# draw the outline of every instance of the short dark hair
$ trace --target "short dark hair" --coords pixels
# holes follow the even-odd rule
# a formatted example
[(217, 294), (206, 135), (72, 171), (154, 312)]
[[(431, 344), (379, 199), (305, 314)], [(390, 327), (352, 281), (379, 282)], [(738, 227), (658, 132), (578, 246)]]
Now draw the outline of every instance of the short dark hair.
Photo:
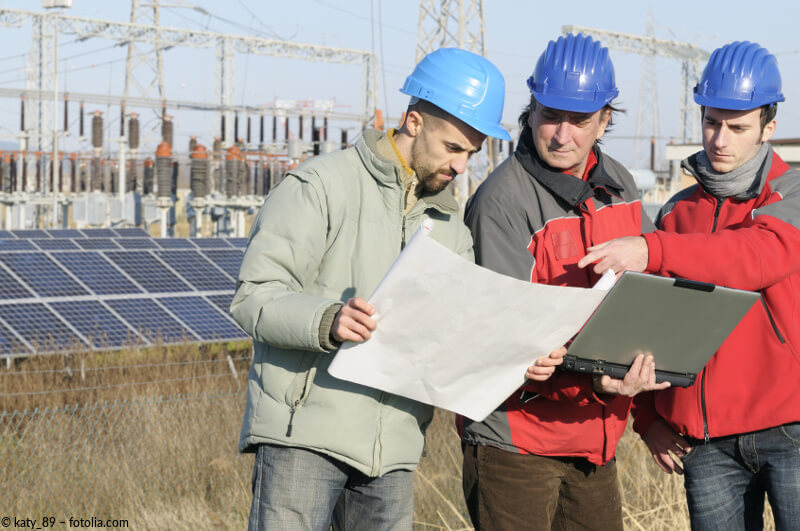
[(407, 107), (407, 114), (413, 111), (415, 111), (421, 114), (426, 114), (447, 120), (455, 117), (450, 114), (436, 105), (426, 100), (421, 99), (417, 99)]
[(762, 132), (768, 123), (775, 119), (777, 112), (777, 102), (768, 104), (761, 107), (761, 111), (760, 115), (761, 121), (761, 128)]
[[(761, 132), (763, 132), (765, 128), (768, 123), (775, 119), (777, 112), (777, 102), (767, 104), (760, 107), (760, 118)], [(704, 117), (704, 115), (706, 106), (701, 106), (701, 121)]]
[[(538, 103), (533, 95), (531, 95), (530, 100), (517, 119), (521, 129), (524, 129), (527, 125), (528, 117), (531, 111), (535, 110)], [(610, 115), (606, 128), (606, 132), (610, 132), (612, 128), (615, 124), (614, 119), (614, 113), (624, 113), (627, 111), (610, 103), (609, 103), (604, 106), (602, 110), (609, 111)], [(596, 143), (601, 143), (601, 140), (597, 140)]]

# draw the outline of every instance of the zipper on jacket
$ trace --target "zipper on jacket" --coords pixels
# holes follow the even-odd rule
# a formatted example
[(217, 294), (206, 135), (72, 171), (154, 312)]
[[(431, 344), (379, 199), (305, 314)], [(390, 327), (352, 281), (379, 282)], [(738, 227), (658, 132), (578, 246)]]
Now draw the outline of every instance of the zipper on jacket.
[(294, 415), (296, 411), (297, 407), (299, 407), (300, 401), (298, 398), (290, 408), (290, 416), (286, 434), (286, 437), (291, 437), (292, 433), (292, 427)]
[(402, 218), (402, 223), (401, 244), (401, 251), (403, 250), (406, 244), (406, 218), (405, 214)]
[[(704, 439), (704, 443), (708, 444), (710, 440), (710, 436), (708, 428), (706, 402), (706, 395), (705, 391), (706, 383), (706, 369), (704, 369), (702, 373), (701, 384), (701, 410), (703, 423)], [(720, 211), (726, 198), (717, 198), (717, 202), (714, 213), (714, 217), (711, 232), (715, 232), (717, 227)]]
[(715, 209), (714, 216), (713, 224), (711, 232), (715, 232), (716, 230), (717, 225), (720, 212), (722, 207), (725, 200), (725, 198), (724, 198), (719, 199), (718, 197), (717, 201), (717, 205)]
[(318, 353), (312, 362), (306, 373), (304, 384), (299, 397), (294, 401), (290, 408), (290, 416), (285, 437), (291, 437), (294, 416), (297, 410), (306, 400), (310, 391), (311, 383), (315, 377), (317, 364), (320, 358), (324, 354)]
[(704, 443), (708, 445), (710, 438), (707, 421), (706, 401), (705, 396), (706, 374), (705, 368), (702, 373), (701, 384), (701, 405), (703, 422), (704, 438)]
[(377, 475), (381, 472), (382, 453), (383, 449), (382, 447), (381, 434), (383, 427), (384, 401), (386, 397), (386, 392), (381, 391), (377, 400), (379, 405), (378, 416), (377, 430), (375, 442), (375, 447), (373, 450), (373, 459), (372, 470), (373, 474)]

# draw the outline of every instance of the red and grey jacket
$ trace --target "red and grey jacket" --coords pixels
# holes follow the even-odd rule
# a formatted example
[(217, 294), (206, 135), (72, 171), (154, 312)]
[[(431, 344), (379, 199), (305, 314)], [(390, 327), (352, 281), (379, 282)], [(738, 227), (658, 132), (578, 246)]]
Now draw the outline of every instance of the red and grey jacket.
[[(754, 180), (754, 190), (741, 199), (715, 197), (698, 184), (680, 192), (663, 206), (657, 222), (660, 230), (645, 236), (649, 251), (647, 272), (668, 276), (679, 277), (761, 292), (763, 301), (755, 304), (711, 359), (692, 386), (637, 396), (634, 427), (642, 435), (660, 414), (676, 432), (697, 439), (751, 432), (800, 420), (800, 252), (800, 172), (793, 170), (771, 149)], [(682, 164), (701, 184), (694, 155)]]
[[(636, 235), (653, 230), (654, 226), (644, 213), (632, 176), (623, 166), (594, 147), (583, 179), (553, 170), (540, 159), (533, 144), (531, 130), (524, 128), (516, 151), (485, 180), (467, 205), (465, 219), (473, 234), (476, 264), (518, 279), (552, 285), (590, 287), (598, 278), (589, 268), (581, 269), (576, 264), (586, 253), (587, 247), (618, 237)], [(540, 455), (583, 457), (596, 464), (604, 464), (614, 457), (616, 445), (625, 428), (631, 403), (629, 398), (601, 396), (594, 394), (590, 375), (558, 371), (548, 381), (541, 383), (530, 382), (510, 397), (481, 423), (460, 417), (457, 422), (463, 441), (471, 444), (488, 445), (515, 452)], [(489, 351), (486, 362), (492, 363)]]

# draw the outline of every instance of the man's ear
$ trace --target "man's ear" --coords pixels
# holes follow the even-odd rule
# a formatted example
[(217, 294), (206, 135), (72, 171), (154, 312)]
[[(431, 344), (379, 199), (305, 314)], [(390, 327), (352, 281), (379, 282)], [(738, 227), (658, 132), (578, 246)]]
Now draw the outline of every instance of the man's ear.
[(776, 121), (777, 120), (773, 119), (764, 126), (761, 137), (761, 142), (765, 142), (769, 140), (773, 135), (775, 131), (776, 127)]
[(418, 136), (422, 129), (424, 120), (423, 116), (419, 111), (413, 110), (407, 113), (404, 126), (405, 130), (409, 136), (414, 137)]
[(610, 109), (605, 108), (601, 110), (600, 119), (600, 125), (596, 139), (596, 140), (600, 140), (605, 133), (606, 129), (611, 118), (612, 112)]

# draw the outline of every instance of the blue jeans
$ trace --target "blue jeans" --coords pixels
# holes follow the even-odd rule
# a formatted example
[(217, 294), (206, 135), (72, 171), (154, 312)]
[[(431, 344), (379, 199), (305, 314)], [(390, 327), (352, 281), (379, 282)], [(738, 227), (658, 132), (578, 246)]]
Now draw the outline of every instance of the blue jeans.
[(347, 465), (328, 456), (304, 449), (263, 444), (258, 447), (255, 459), (253, 477), (253, 497), (248, 526), (248, 530), (301, 530), (328, 531), (330, 525), (335, 530), (411, 530), (413, 518), (413, 471), (397, 470), (375, 478), (367, 476)]
[(683, 460), (685, 473), (684, 478), (692, 530), (763, 530), (764, 494), (768, 495), (778, 531), (800, 529), (800, 423), (792, 423), (761, 431), (712, 439), (707, 445), (700, 440)]

